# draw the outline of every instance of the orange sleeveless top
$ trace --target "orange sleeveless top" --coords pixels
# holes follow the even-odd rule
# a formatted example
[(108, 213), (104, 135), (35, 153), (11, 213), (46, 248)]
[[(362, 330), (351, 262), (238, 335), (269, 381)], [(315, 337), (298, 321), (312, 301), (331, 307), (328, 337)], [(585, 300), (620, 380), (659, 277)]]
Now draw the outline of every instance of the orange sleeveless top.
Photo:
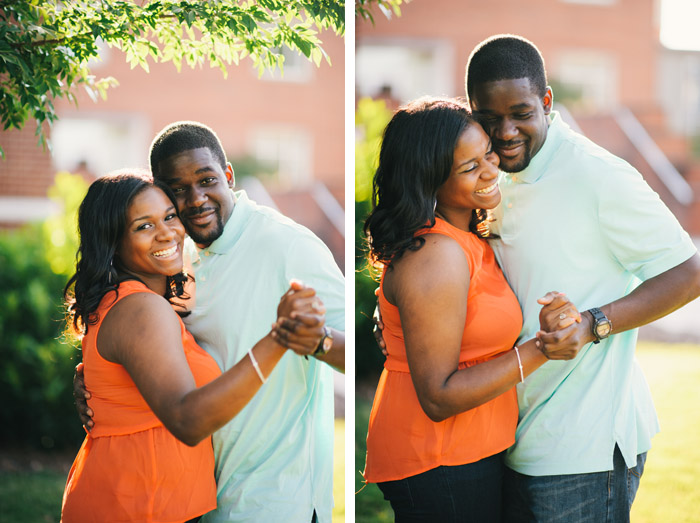
[[(86, 387), (92, 396), (88, 403), (94, 414), (94, 427), (86, 437), (70, 470), (63, 497), (62, 521), (66, 523), (121, 521), (183, 522), (216, 508), (216, 486), (214, 474), (214, 459), (211, 438), (207, 438), (194, 447), (189, 447), (175, 438), (152, 412), (123, 366), (106, 360), (98, 352), (96, 342), (100, 326), (110, 309), (120, 300), (133, 293), (153, 292), (140, 282), (127, 281), (120, 283), (116, 300), (114, 291), (107, 293), (97, 309), (98, 321), (89, 327), (82, 344)], [(199, 346), (180, 320), (183, 348), (197, 386), (202, 386), (218, 377), (221, 373), (215, 361)]]
[[(373, 483), (403, 479), (443, 465), (452, 466), (472, 463), (502, 451), (514, 443), (518, 412), (515, 387), (493, 400), (440, 422), (433, 422), (421, 408), (410, 374), (398, 308), (387, 301), (383, 288), (383, 274), (378, 300), (384, 326), (383, 334), (388, 354), (375, 395), (370, 417), (367, 439), (367, 454), (364, 478)], [(459, 243), (469, 264), (470, 276), (465, 326), (462, 338), (458, 368), (462, 369), (494, 358), (512, 349), (522, 328), (522, 313), (518, 302), (496, 262), (491, 247), (475, 235), (461, 230), (440, 219), (436, 219), (436, 225), (418, 234), (435, 233), (447, 235)]]

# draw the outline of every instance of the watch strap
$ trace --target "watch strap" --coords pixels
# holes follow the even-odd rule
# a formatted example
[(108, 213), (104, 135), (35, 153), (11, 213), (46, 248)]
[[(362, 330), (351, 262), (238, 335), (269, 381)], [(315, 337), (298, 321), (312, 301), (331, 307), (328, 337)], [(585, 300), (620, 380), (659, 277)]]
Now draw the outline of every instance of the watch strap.
[(599, 344), (601, 340), (607, 337), (607, 336), (601, 338), (598, 334), (597, 327), (600, 323), (605, 322), (610, 323), (610, 321), (600, 308), (595, 307), (588, 310), (588, 311), (593, 317), (592, 331), (595, 337), (594, 344)]

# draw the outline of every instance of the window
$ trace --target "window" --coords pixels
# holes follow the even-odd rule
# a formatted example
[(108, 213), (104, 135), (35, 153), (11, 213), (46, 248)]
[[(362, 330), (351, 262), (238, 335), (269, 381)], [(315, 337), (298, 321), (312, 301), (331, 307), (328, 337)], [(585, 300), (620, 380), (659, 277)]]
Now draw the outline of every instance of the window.
[(398, 39), (380, 40), (364, 39), (362, 44), (358, 45), (356, 52), (356, 87), (358, 97), (368, 97), (390, 99), (397, 103), (403, 103), (424, 95), (454, 95), (454, 53), (451, 46), (447, 42), (432, 40), (404, 40)]
[[(559, 84), (563, 92), (573, 93), (570, 100), (566, 101), (567, 105), (580, 109), (602, 110), (616, 107), (618, 100), (618, 83), (616, 61), (608, 54), (603, 52), (590, 50), (573, 50), (560, 53), (555, 60), (552, 75), (553, 84)], [(557, 92), (554, 92), (554, 100), (557, 101)]]
[[(314, 66), (308, 59), (297, 51), (292, 50), (286, 47), (281, 47), (281, 53), (284, 57), (284, 61), (283, 74), (278, 68), (273, 71), (266, 70), (261, 77), (262, 80), (271, 81), (299, 83), (304, 83), (308, 82), (312, 79)], [(258, 72), (257, 69), (252, 69), (257, 77)]]
[(70, 171), (85, 170), (97, 176), (101, 176), (111, 171), (129, 166), (146, 167), (148, 162), (148, 148), (152, 138), (152, 130), (147, 118), (139, 114), (103, 113), (89, 118), (79, 118), (66, 115), (54, 123), (51, 133), (54, 165), (56, 169)]
[(250, 138), (250, 154), (259, 162), (275, 173), (272, 178), (281, 186), (291, 187), (306, 186), (311, 184), (313, 180), (312, 162), (313, 154), (313, 141), (309, 132), (304, 129), (293, 126), (280, 124), (261, 127), (251, 133)]

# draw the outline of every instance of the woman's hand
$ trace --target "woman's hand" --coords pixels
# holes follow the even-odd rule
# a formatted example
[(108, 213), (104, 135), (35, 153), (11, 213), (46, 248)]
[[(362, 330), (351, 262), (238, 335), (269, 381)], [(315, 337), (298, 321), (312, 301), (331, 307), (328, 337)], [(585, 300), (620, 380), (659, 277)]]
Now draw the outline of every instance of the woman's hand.
[(576, 307), (565, 294), (553, 291), (538, 300), (543, 306), (539, 316), (541, 330), (537, 334), (537, 346), (549, 360), (569, 360), (576, 357), (580, 349), (585, 343), (583, 335), (584, 331), (580, 325), (582, 318)]
[(278, 319), (272, 326), (271, 335), (276, 342), (300, 355), (309, 355), (315, 352), (324, 334), (325, 318), (325, 307), (322, 301), (317, 297), (314, 289), (305, 286), (300, 282), (293, 280), (290, 285), (290, 289), (282, 296), (278, 309)]
[(278, 320), (280, 317), (291, 318), (293, 312), (325, 315), (326, 310), (322, 301), (317, 297), (314, 289), (304, 285), (300, 280), (291, 280), (289, 289), (282, 297), (278, 306), (277, 313)]
[(571, 302), (565, 294), (559, 292), (553, 291), (548, 293), (543, 297), (536, 301), (543, 306), (539, 314), (540, 325), (540, 329), (545, 332), (552, 332), (571, 326), (574, 322), (581, 323), (581, 316), (575, 305)]

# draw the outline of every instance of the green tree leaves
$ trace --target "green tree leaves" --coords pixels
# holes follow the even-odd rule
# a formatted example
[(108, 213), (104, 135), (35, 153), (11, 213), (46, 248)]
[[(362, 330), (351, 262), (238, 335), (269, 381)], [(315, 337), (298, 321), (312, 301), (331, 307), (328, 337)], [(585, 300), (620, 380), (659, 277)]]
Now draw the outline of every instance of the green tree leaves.
[(104, 98), (108, 88), (117, 85), (115, 78), (98, 78), (91, 74), (91, 64), (100, 57), (100, 45), (121, 49), (132, 67), (140, 67), (148, 71), (150, 62), (172, 62), (179, 71), (183, 62), (192, 68), (208, 63), (226, 73), (227, 67), (248, 58), (260, 73), (284, 67), (283, 47), (301, 53), (319, 66), (323, 58), (331, 63), (321, 46), (319, 31), (329, 29), (340, 35), (344, 34), (344, 0), (260, 0), (256, 1), (220, 0), (197, 1), (159, 0), (138, 3), (125, 0), (88, 0), (65, 2), (58, 0), (0, 0), (0, 120), (4, 129), (21, 128), (30, 117), (36, 120), (39, 143), (46, 144), (41, 123), (56, 121), (53, 100), (63, 97), (75, 103), (75, 89), (81, 84), (93, 99)]

